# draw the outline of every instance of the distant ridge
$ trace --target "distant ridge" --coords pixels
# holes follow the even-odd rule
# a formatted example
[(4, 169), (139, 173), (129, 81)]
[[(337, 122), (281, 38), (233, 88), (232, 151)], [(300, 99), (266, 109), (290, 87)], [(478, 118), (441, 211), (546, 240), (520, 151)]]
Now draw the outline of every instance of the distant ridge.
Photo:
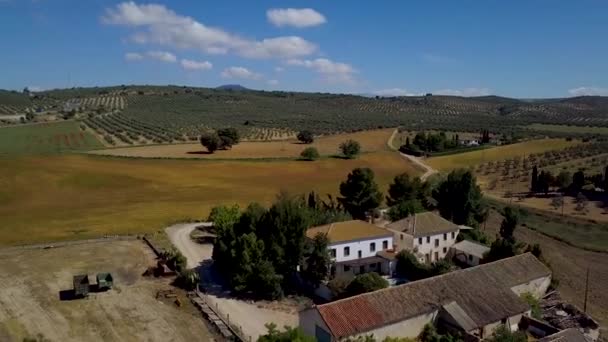
[(238, 84), (229, 84), (225, 85), (222, 85), (215, 88), (221, 90), (242, 91), (248, 91), (252, 89), (250, 89)]

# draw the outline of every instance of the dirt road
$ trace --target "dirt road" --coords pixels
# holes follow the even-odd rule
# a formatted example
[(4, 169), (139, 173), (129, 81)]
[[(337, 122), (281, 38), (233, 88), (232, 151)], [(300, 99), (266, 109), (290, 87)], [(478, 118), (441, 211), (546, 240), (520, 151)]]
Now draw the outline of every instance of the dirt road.
[[(231, 298), (228, 293), (218, 293), (214, 294), (208, 293), (208, 300), (223, 313), (224, 317), (228, 317), (230, 321), (241, 327), (242, 331), (254, 341), (267, 332), (265, 325), (267, 323), (275, 323), (278, 327), (289, 326), (297, 326), (298, 322), (297, 314), (294, 309), (289, 312), (272, 310), (264, 308), (254, 302), (250, 302)], [(207, 244), (198, 244), (190, 239), (190, 233), (202, 223), (196, 223), (194, 224), (179, 224), (168, 227), (166, 231), (171, 241), (175, 246), (188, 260), (187, 265), (194, 268), (202, 265), (211, 259), (213, 245)], [(203, 282), (214, 282), (210, 273), (202, 273)]]
[(421, 180), (423, 181), (434, 174), (438, 173), (438, 171), (426, 164), (421, 158), (405, 154), (400, 152), (401, 156), (407, 159), (408, 159), (420, 167), (425, 171), (423, 175), (420, 176)]

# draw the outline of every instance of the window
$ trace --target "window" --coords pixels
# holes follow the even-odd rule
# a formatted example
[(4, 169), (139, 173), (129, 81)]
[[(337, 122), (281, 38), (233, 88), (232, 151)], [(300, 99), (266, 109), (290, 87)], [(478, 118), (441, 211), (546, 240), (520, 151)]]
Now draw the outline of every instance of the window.
[(443, 252), (444, 254), (447, 253), (447, 248), (445, 247), (443, 247)]
[(430, 263), (430, 254), (428, 253), (425, 254), (425, 259), (426, 263)]
[(430, 238), (431, 240), (430, 236), (427, 236), (426, 241), (427, 239), (427, 243), (430, 243)]
[(435, 247), (439, 247), (439, 239), (435, 239)]
[(435, 259), (433, 260), (438, 261), (439, 260), (439, 256), (438, 252), (435, 252), (434, 255)]
[(349, 256), (350, 254), (350, 247), (346, 246), (348, 247), (344, 247), (344, 256)]
[(469, 261), (473, 261), (473, 256), (472, 255), (468, 255), (468, 259)]
[(382, 244), (383, 248), (382, 246), (383, 250), (389, 249), (388, 248), (388, 240), (384, 240)]
[(364, 266), (360, 266), (359, 269), (359, 274), (361, 274), (365, 273), (365, 268)]
[(421, 245), (423, 244), (423, 238), (419, 238), (418, 240), (418, 244)]
[(375, 243), (370, 243), (370, 252), (375, 252), (376, 248), (376, 247)]
[(452, 232), (451, 234), (451, 238), (454, 239), (455, 237), (455, 232)]
[(358, 252), (358, 258), (362, 258), (362, 252), (360, 249)]
[(350, 270), (350, 266), (346, 265), (343, 266), (344, 272), (349, 272)]
[(336, 249), (332, 248), (333, 249), (330, 249), (329, 253), (331, 258), (335, 258), (336, 256)]
[(444, 241), (448, 240), (447, 239), (447, 233), (444, 233), (443, 236)]
[(400, 240), (403, 241), (404, 237), (404, 236), (402, 233), (400, 236)]

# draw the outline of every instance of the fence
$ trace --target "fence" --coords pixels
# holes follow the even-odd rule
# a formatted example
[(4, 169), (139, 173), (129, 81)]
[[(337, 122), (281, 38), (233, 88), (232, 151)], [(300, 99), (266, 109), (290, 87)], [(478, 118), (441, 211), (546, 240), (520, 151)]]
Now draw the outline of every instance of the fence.
[(234, 335), (237, 339), (243, 342), (253, 342), (252, 336), (248, 335), (242, 331), (242, 327), (235, 322), (230, 322), (229, 314), (222, 313), (217, 302), (215, 302), (206, 294), (200, 291), (200, 290), (198, 285), (195, 291), (197, 296), (203, 300), (204, 302), (222, 321)]

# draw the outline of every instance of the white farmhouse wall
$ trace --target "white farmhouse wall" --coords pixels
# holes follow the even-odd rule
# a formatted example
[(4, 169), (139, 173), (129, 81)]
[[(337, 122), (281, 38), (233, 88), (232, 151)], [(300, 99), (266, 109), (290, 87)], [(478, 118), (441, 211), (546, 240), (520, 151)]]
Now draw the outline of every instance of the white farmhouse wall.
[(370, 335), (371, 333), (379, 342), (387, 337), (403, 337), (416, 338), (421, 332), (426, 324), (434, 322), (439, 311), (434, 311), (427, 314), (414, 317), (392, 324), (381, 327), (361, 334), (353, 337)]
[[(504, 324), (512, 331), (517, 331), (520, 322), (524, 314), (519, 314), (508, 318)], [(486, 338), (490, 337), (497, 328), (503, 324), (503, 322), (499, 321), (488, 324), (482, 328), (483, 332), (482, 338)]]
[[(458, 236), (458, 231), (454, 232), (454, 237), (452, 237), (452, 232), (447, 232), (446, 240), (444, 237), (444, 233), (421, 237), (419, 238), (414, 238), (413, 244), (415, 250), (424, 255), (428, 254), (431, 262), (438, 261), (435, 258), (435, 251), (438, 255), (438, 259), (444, 259), (449, 252), (451, 246), (455, 244)], [(437, 247), (435, 246), (435, 242), (438, 238), (439, 242)], [(426, 238), (430, 237), (430, 239)]]
[[(383, 242), (387, 241), (388, 250), (393, 248), (393, 236), (387, 235), (386, 237), (363, 240), (354, 241), (343, 243), (329, 244), (328, 249), (335, 249), (335, 257), (331, 261), (340, 262), (349, 261), (359, 259), (359, 251), (361, 251), (361, 258), (376, 256), (376, 252), (383, 250)], [(345, 247), (349, 247), (350, 251), (348, 256), (344, 254)], [(375, 242), (375, 251), (370, 251), (370, 245)]]
[(550, 285), (551, 281), (551, 276), (549, 276), (536, 279), (529, 282), (512, 287), (511, 290), (515, 292), (516, 294), (520, 296), (524, 293), (529, 293), (533, 295), (537, 299), (542, 297), (546, 292)]

